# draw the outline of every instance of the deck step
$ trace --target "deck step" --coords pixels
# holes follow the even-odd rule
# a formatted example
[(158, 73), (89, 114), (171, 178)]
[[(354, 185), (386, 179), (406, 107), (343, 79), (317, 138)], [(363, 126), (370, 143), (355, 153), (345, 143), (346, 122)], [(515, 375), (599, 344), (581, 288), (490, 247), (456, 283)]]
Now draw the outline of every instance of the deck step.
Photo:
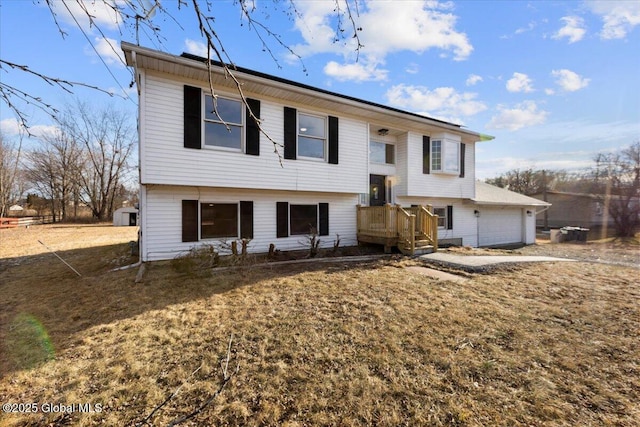
[[(414, 253), (414, 255), (422, 255), (432, 253), (434, 252), (434, 246), (430, 244), (426, 243), (419, 245), (417, 241), (416, 243)], [(407, 255), (410, 255), (410, 250), (411, 249), (398, 246), (399, 250), (403, 253)]]

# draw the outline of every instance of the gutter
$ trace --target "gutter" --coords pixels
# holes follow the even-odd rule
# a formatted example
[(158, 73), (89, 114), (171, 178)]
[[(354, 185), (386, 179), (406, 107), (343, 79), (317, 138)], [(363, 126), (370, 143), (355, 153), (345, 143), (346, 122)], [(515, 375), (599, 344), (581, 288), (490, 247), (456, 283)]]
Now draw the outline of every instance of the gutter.
[[(452, 131), (477, 138), (477, 141), (487, 141), (495, 138), (494, 137), (465, 129), (462, 126), (380, 104), (333, 92), (301, 83), (241, 67), (233, 67), (237, 76), (257, 84), (268, 85), (276, 88), (306, 96), (319, 97), (332, 102), (338, 102), (346, 106), (367, 110), (418, 122), (422, 125), (448, 129)], [(180, 56), (146, 48), (123, 41), (120, 46), (125, 52), (125, 59), (127, 52), (131, 52), (131, 58), (127, 65), (137, 67), (136, 52), (155, 60), (167, 62), (206, 72), (207, 70), (206, 59), (194, 55)], [(213, 66), (220, 67), (215, 61), (211, 61)]]

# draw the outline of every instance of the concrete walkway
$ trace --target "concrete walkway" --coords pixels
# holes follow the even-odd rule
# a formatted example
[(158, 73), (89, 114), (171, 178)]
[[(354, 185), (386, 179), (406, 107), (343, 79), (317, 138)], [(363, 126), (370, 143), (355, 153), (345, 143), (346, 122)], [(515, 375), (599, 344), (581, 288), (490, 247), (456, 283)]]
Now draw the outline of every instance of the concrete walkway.
[(439, 280), (452, 281), (458, 283), (466, 283), (469, 279), (465, 277), (458, 275), (445, 272), (426, 267), (418, 266), (409, 266), (404, 268), (407, 270), (415, 273), (428, 276)]
[(489, 256), (461, 255), (445, 252), (438, 252), (419, 256), (418, 259), (428, 263), (447, 265), (469, 271), (485, 271), (500, 265), (505, 265), (532, 262), (572, 262), (576, 260), (571, 259), (542, 256)]

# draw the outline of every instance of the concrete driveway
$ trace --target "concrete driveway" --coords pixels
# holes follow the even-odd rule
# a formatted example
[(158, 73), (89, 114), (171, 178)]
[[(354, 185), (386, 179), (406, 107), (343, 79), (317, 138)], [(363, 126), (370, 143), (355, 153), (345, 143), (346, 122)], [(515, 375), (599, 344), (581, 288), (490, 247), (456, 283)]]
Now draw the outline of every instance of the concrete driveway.
[(483, 256), (475, 255), (461, 255), (445, 252), (438, 252), (419, 256), (418, 259), (427, 263), (446, 265), (462, 269), (468, 271), (485, 271), (501, 265), (515, 264), (533, 262), (573, 262), (577, 260), (544, 256), (524, 256), (516, 255), (512, 256), (508, 255)]

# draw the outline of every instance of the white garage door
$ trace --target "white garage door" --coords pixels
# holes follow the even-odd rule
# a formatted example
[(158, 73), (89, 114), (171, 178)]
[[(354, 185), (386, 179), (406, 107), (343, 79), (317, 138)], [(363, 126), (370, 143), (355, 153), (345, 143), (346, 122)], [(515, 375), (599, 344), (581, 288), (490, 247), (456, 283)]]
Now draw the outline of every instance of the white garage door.
[(479, 246), (499, 245), (523, 242), (524, 238), (523, 228), (522, 209), (518, 208), (491, 208), (481, 207), (479, 221)]

